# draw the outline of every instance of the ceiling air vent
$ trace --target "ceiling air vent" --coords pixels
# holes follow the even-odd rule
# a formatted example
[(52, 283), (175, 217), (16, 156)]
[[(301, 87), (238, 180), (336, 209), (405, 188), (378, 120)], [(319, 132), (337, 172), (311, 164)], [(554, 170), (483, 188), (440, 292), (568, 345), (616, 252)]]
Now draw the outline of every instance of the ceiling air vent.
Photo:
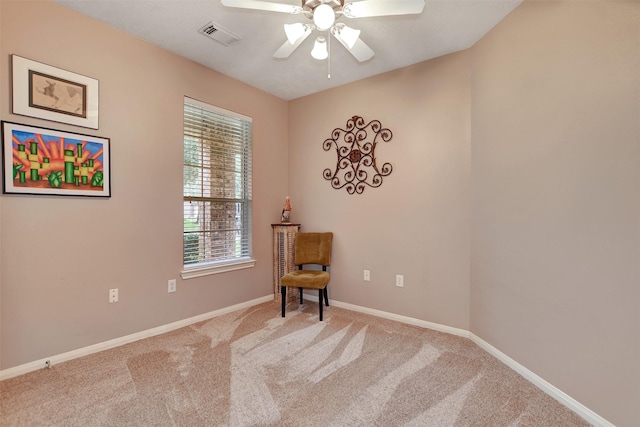
[(198, 30), (198, 32), (208, 37), (221, 43), (226, 46), (228, 46), (240, 40), (240, 37), (232, 33), (223, 27), (218, 24), (213, 22), (210, 22)]

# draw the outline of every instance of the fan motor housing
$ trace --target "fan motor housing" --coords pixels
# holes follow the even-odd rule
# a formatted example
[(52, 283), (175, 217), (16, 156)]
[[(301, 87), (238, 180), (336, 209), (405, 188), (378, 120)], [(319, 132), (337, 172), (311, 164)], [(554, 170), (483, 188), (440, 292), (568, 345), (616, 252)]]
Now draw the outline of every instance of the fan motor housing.
[(330, 6), (334, 11), (337, 20), (341, 16), (344, 4), (344, 0), (301, 0), (303, 12), (308, 19), (313, 19), (313, 13), (314, 9), (322, 4), (326, 4)]

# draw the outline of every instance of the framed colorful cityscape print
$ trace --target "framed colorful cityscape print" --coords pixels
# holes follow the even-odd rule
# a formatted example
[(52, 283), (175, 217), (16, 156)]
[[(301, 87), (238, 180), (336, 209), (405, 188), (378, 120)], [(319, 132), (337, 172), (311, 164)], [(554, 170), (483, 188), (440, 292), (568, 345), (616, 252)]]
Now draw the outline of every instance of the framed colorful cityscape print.
[(10, 194), (111, 197), (110, 181), (110, 139), (43, 128), (2, 121), (3, 193)]
[(12, 54), (12, 87), (13, 91), (12, 108), (13, 113), (33, 117), (90, 128), (98, 129), (98, 119), (99, 87), (98, 80), (31, 60)]

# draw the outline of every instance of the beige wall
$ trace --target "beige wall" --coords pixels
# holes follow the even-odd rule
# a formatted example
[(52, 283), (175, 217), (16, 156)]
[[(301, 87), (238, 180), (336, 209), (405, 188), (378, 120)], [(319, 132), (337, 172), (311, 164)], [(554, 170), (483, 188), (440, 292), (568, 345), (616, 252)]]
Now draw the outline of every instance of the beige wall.
[[(111, 138), (112, 197), (108, 199), (4, 195), (0, 197), (1, 263), (1, 368), (4, 369), (268, 295), (272, 292), (271, 277), (272, 251), (270, 223), (278, 221), (281, 204), (287, 192), (287, 103), (50, 2), (2, 1), (0, 5), (1, 16), (0, 77), (0, 109), (3, 120), (7, 120)], [(182, 264), (182, 103), (184, 94), (253, 117), (254, 131), (254, 249), (257, 262), (255, 268), (182, 281), (179, 276)], [(100, 83), (100, 130), (87, 129), (10, 114), (9, 71), (11, 53), (96, 78)], [(109, 288), (119, 288), (120, 303), (107, 304)], [(167, 279), (178, 278), (176, 294), (167, 294)]]
[[(469, 74), (470, 52), (461, 52), (290, 102), (290, 194), (292, 198), (293, 215), (307, 231), (330, 230), (335, 233), (330, 297), (340, 301), (468, 330), (469, 302)], [(323, 151), (323, 143), (335, 128), (345, 128), (347, 120), (354, 115), (362, 116), (366, 122), (378, 120), (394, 134), (390, 142), (380, 142), (375, 149), (378, 164), (389, 162), (395, 167), (379, 188), (366, 188), (362, 194), (349, 195), (345, 189), (335, 190), (322, 175), (324, 168), (336, 168), (337, 158), (335, 150)], [(395, 287), (395, 274), (404, 274), (404, 288)], [(371, 282), (363, 282), (363, 269), (371, 270)]]
[[(2, 334), (2, 299), (3, 301), (2, 293), (3, 288), (2, 284), (3, 282), (2, 267), (2, 256), (4, 243), (3, 242), (3, 230), (2, 226), (3, 210), (3, 204), (4, 198), (0, 196), (0, 335)], [(4, 81), (8, 78), (8, 74), (6, 68), (0, 66), (0, 82)], [(6, 86), (0, 83), (0, 99), (7, 97)], [(0, 369), (2, 368), (3, 341), (0, 336)], [(3, 55), (3, 39), (2, 32), (0, 29), (0, 55)], [(2, 22), (3, 8), (0, 6), (0, 22)]]
[(471, 331), (618, 426), (640, 425), (640, 96), (640, 2), (566, 2), (525, 2), (473, 47), (472, 100), (472, 210)]

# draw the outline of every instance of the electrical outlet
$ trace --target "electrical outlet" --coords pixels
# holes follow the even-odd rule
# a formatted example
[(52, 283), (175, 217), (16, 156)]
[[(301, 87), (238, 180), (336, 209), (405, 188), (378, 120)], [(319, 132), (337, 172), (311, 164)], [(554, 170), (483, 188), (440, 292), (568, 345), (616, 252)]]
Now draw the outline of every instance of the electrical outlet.
[(114, 303), (118, 302), (119, 298), (118, 295), (118, 289), (110, 289), (109, 292), (109, 303)]
[(363, 280), (366, 281), (370, 281), (370, 271), (368, 270), (364, 270), (363, 276)]
[(396, 275), (396, 286), (399, 287), (403, 287), (404, 285), (404, 280), (403, 275)]
[(169, 280), (168, 281), (168, 293), (176, 292), (176, 279), (171, 279)]

